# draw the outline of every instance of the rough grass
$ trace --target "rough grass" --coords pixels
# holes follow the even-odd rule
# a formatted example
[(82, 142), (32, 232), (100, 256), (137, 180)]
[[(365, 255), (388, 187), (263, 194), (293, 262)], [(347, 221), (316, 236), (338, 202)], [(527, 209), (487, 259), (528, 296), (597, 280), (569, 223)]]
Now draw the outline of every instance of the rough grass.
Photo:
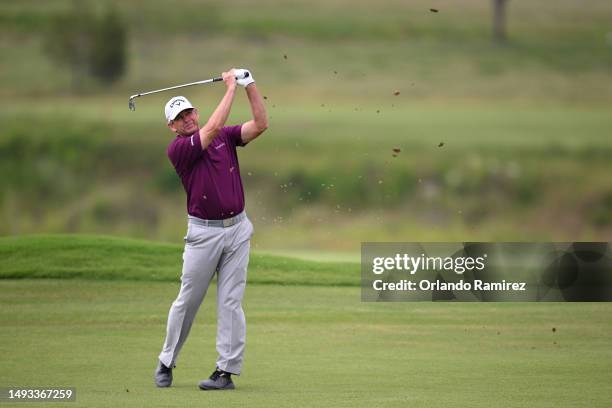
[[(187, 0), (170, 6), (161, 0), (135, 4), (110, 0), (104, 0), (91, 5), (93, 10), (116, 4), (130, 29), (128, 77), (119, 85), (89, 89), (91, 95), (119, 90), (124, 93), (175, 84), (168, 78), (182, 78), (186, 82), (202, 78), (191, 68), (197, 65), (199, 73), (213, 73), (232, 65), (248, 65), (261, 83), (286, 88), (291, 96), (326, 93), (331, 98), (339, 94), (361, 98), (380, 88), (393, 89), (394, 85), (415, 83), (417, 95), (504, 99), (517, 96), (524, 101), (562, 98), (571, 103), (582, 101), (609, 101), (612, 96), (609, 90), (598, 85), (608, 79), (612, 60), (610, 51), (609, 22), (612, 8), (607, 2), (569, 0), (556, 2), (554, 13), (546, 3), (516, 2), (508, 5), (509, 44), (504, 47), (493, 47), (490, 38), (490, 2), (478, 0), (432, 4), (428, 1), (408, 2), (388, 1), (374, 6), (370, 2), (326, 1), (321, 0), (292, 2), (291, 7), (277, 0), (262, 2), (255, 8), (245, 1), (234, 1), (223, 7)], [(42, 41), (51, 19), (69, 8), (74, 2), (59, 0), (51, 2), (32, 1), (0, 4), (0, 16), (5, 48), (0, 60), (4, 68), (0, 74), (3, 94), (36, 96), (70, 92), (70, 69), (64, 66), (53, 66), (45, 56)], [(441, 13), (430, 13), (431, 6), (439, 7)], [(239, 8), (249, 8), (249, 13), (235, 13)], [(335, 70), (338, 75), (327, 78)]]
[[(370, 240), (524, 240), (528, 237), (547, 240), (604, 239), (612, 225), (608, 175), (611, 147), (607, 132), (612, 122), (606, 110), (547, 106), (534, 111), (524, 107), (438, 104), (414, 104), (390, 95), (397, 104), (369, 102), (351, 108), (338, 104), (293, 106), (289, 98), (274, 95), (276, 108), (270, 107), (272, 128), (260, 139), (240, 152), (241, 170), (247, 196), (247, 211), (256, 225), (255, 244), (262, 248), (323, 249), (357, 251), (359, 242)], [(43, 103), (29, 107), (30, 117), (24, 117), (17, 103), (0, 116), (4, 130), (0, 135), (0, 171), (11, 176), (0, 180), (2, 203), (0, 233), (9, 234), (63, 231), (129, 235), (178, 242), (184, 232), (184, 192), (164, 153), (170, 136), (158, 122), (159, 111), (146, 100), (135, 114), (109, 100), (90, 101), (75, 108), (73, 118), (69, 114), (76, 99), (69, 99), (57, 106)], [(246, 119), (244, 101), (238, 101), (231, 123)], [(22, 123), (46, 130), (42, 132), (27, 132)], [(215, 90), (207, 90), (195, 99), (207, 100)], [(108, 109), (110, 113), (105, 119), (95, 115)], [(402, 151), (393, 158), (393, 147)]]

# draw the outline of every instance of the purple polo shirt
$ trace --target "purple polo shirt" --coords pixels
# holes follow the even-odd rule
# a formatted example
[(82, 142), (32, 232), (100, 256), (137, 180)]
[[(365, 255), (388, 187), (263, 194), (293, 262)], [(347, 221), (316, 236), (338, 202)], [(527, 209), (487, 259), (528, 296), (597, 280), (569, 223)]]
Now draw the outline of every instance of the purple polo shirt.
[(167, 154), (181, 180), (187, 195), (187, 210), (189, 215), (195, 216), (203, 219), (216, 220), (233, 217), (244, 210), (244, 195), (236, 150), (236, 146), (244, 146), (241, 137), (241, 125), (223, 127), (211, 143), (206, 149), (202, 150), (201, 142), (198, 131), (189, 136), (178, 136), (168, 145)]

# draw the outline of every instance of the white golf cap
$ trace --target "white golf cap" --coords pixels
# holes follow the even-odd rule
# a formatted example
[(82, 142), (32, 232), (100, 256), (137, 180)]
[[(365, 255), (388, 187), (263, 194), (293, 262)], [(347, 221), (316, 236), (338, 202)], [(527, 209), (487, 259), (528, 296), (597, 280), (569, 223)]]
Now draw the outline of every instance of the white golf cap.
[(184, 110), (194, 108), (187, 98), (183, 96), (175, 96), (168, 101), (165, 106), (165, 116), (168, 123), (176, 118), (177, 115)]

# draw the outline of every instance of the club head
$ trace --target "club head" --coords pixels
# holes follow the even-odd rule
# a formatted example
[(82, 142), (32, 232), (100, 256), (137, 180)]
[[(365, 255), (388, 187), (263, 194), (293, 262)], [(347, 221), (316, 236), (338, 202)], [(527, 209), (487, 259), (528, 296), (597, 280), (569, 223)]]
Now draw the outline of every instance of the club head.
[(132, 96), (129, 100), (129, 109), (133, 111), (135, 111), (135, 104), (134, 99)]

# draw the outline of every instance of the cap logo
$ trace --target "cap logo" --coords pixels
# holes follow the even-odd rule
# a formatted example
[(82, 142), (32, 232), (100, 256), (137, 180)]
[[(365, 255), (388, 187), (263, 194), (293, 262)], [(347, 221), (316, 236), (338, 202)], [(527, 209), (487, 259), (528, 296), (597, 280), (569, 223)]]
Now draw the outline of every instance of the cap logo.
[(180, 106), (181, 104), (181, 102), (185, 102), (185, 100), (183, 99), (178, 99), (174, 101), (170, 104), (170, 108), (173, 108), (174, 106), (175, 105)]

